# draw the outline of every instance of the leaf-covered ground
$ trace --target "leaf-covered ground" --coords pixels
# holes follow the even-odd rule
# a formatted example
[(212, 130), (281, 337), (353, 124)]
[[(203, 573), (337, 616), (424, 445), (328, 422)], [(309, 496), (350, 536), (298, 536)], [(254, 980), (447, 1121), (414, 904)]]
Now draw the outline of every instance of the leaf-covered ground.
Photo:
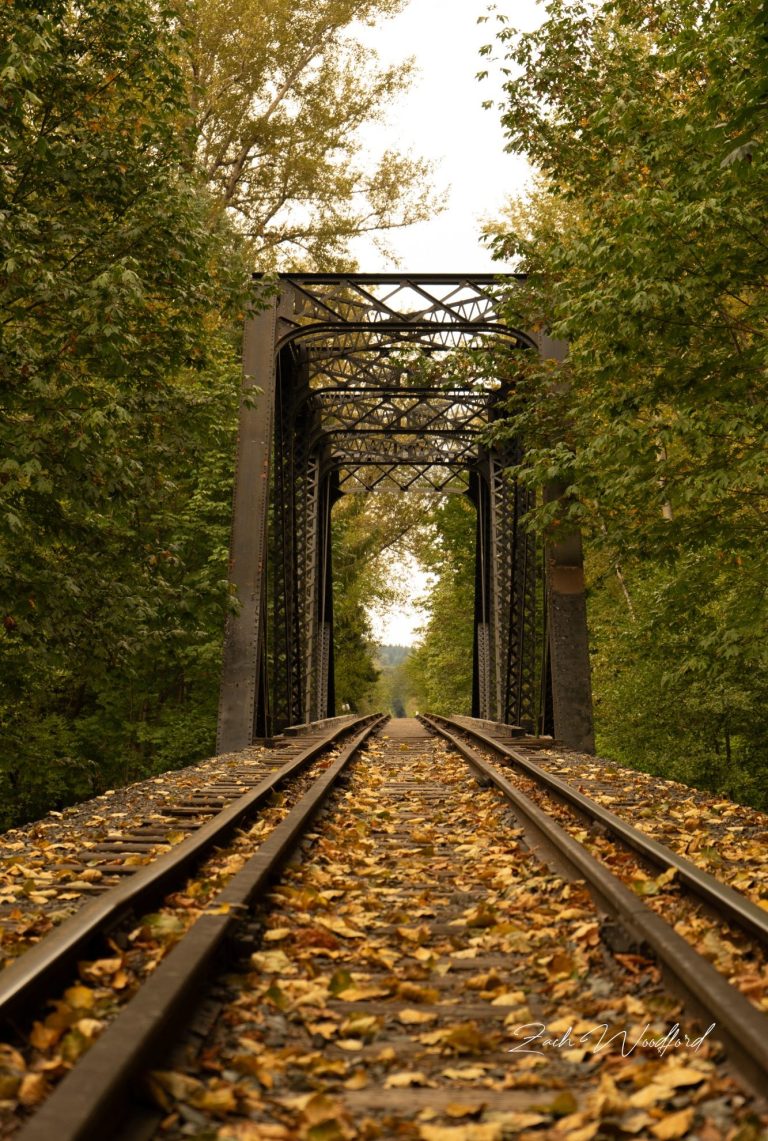
[[(748, 1097), (724, 1074), (714, 1033), (690, 1024), (661, 986), (655, 965), (634, 955), (610, 956), (601, 942), (596, 914), (583, 885), (565, 883), (532, 860), (499, 793), (480, 789), (442, 743), (391, 736), (370, 747), (296, 861), (269, 899), (261, 947), (253, 954), (249, 971), (228, 978), (230, 1000), (197, 1062), (153, 1075), (154, 1096), (167, 1112), (163, 1134), (233, 1141), (304, 1138), (322, 1141), (361, 1137), (412, 1137), (430, 1141), (489, 1141), (509, 1137), (578, 1141), (607, 1137), (756, 1141), (764, 1127)], [(392, 723), (390, 734), (419, 733), (415, 722)]]
[[(182, 840), (188, 831), (184, 818), (166, 815), (163, 810), (177, 805), (188, 797), (225, 781), (241, 781), (246, 792), (249, 768), (260, 774), (260, 766), (267, 756), (267, 750), (255, 747), (238, 754), (222, 755), (187, 768), (107, 792), (83, 804), (47, 814), (42, 820), (6, 832), (0, 839), (0, 962), (5, 966), (105, 887), (115, 864), (130, 868), (150, 863), (154, 856)], [(95, 854), (102, 845), (117, 842), (127, 833), (149, 826), (163, 837), (144, 851), (120, 857)]]
[[(526, 758), (564, 779), (582, 792), (747, 896), (768, 911), (768, 871), (760, 855), (768, 835), (768, 821), (760, 812), (700, 793), (680, 784), (633, 772), (629, 781), (627, 771), (594, 757), (574, 753), (539, 750), (528, 752)], [(517, 768), (501, 764), (507, 779), (557, 819), (563, 827), (665, 919), (759, 1009), (768, 1012), (768, 965), (763, 948), (751, 937), (705, 913), (694, 897), (679, 889), (675, 871), (652, 871), (629, 850), (613, 841), (602, 826), (585, 827), (583, 820)], [(490, 763), (499, 763), (499, 757), (488, 754)]]

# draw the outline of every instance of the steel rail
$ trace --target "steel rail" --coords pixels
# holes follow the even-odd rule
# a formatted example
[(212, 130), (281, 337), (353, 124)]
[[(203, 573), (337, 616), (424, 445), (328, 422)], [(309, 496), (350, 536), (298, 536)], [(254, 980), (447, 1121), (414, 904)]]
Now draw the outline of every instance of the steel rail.
[(345, 747), (334, 763), (327, 769), (222, 890), (125, 1007), (16, 1137), (23, 1141), (101, 1141), (125, 1128), (124, 1114), (141, 1109), (134, 1100), (136, 1081), (150, 1068), (191, 1017), (217, 955), (231, 929), (243, 912), (266, 890), (294, 850), (331, 789), (366, 739), (388, 717), (377, 714)]
[(700, 955), (663, 919), (652, 910), (544, 811), (515, 787), (492, 765), (433, 718), (421, 715), (421, 722), (451, 743), (481, 779), (496, 786), (514, 806), (534, 852), (543, 850), (541, 858), (552, 866), (551, 851), (556, 853), (554, 864), (557, 871), (585, 881), (599, 910), (618, 921), (638, 943), (651, 951), (692, 1013), (716, 1023), (716, 1035), (725, 1047), (731, 1061), (742, 1077), (761, 1098), (768, 1088), (768, 1018), (760, 1012), (705, 959)]
[(113, 929), (132, 912), (148, 908), (170, 890), (173, 884), (202, 860), (213, 847), (224, 840), (283, 782), (306, 766), (341, 736), (369, 722), (369, 717), (354, 719), (330, 726), (319, 740), (315, 739), (291, 761), (263, 779), (249, 791), (231, 803), (180, 843), (139, 869), (99, 897), (89, 902), (3, 970), (0, 976), (0, 1024), (7, 1024), (28, 1013), (38, 1003), (45, 1000), (55, 986), (74, 971), (78, 959), (86, 957), (87, 949), (96, 937)]
[(645, 859), (664, 870), (675, 868), (678, 880), (690, 892), (730, 921), (768, 946), (768, 913), (757, 906), (739, 892), (720, 881), (690, 861), (628, 823), (560, 778), (548, 772), (513, 747), (508, 747), (480, 730), (454, 719), (432, 716), (423, 720), (433, 723), (436, 728), (442, 723), (470, 736), (485, 747), (510, 760), (529, 777), (601, 825), (617, 839), (631, 848)]

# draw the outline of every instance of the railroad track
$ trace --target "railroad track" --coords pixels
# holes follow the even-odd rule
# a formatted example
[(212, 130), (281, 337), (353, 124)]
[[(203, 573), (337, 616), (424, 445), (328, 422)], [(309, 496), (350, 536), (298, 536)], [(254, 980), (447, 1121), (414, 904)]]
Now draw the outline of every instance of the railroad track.
[[(468, 726), (439, 724), (447, 746), (435, 740), (438, 724), (392, 723), (381, 737), (381, 718), (336, 730), (336, 754), (273, 825), (210, 855), (225, 837), (212, 838), (214, 822), (225, 817), (229, 838), (236, 827), (234, 805), (261, 805), (278, 778), (274, 773), (173, 849), (85, 907), (1, 977), (0, 1011), (13, 1020), (46, 997), (106, 928), (166, 896), (161, 914), (196, 913), (170, 954), (155, 961), (143, 984), (17, 1135), (24, 1141), (187, 1135), (210, 1127), (212, 1137), (311, 1137), (313, 1127), (338, 1120), (338, 1137), (357, 1137), (355, 1119), (384, 1122), (366, 1136), (389, 1136), (387, 1117), (394, 1096), (409, 1123), (423, 1115), (414, 1137), (437, 1138), (441, 1120), (484, 1118), (489, 1140), (573, 1118), (573, 1130), (625, 1100), (627, 1113), (646, 1113), (649, 1137), (669, 1108), (685, 1129), (704, 1111), (680, 1102), (688, 1090), (701, 1099), (702, 1083), (713, 1081), (736, 1121), (756, 1110), (714, 1067), (715, 1033), (743, 1080), (759, 1091), (768, 1088), (768, 1020), (737, 990), (494, 765), (457, 735)], [(521, 1026), (558, 1027), (558, 1003), (566, 1002), (578, 1033), (605, 1010), (606, 993), (619, 995), (628, 1026), (647, 1014), (649, 1028), (677, 1009), (657, 983), (648, 948), (670, 974), (705, 1033), (692, 1064), (672, 1072), (661, 1057), (646, 1100), (622, 1092), (609, 1075), (617, 1096), (595, 1108), (595, 1065), (584, 1057), (548, 1059), (550, 1110), (536, 1113), (528, 1107), (543, 1102), (509, 1071), (521, 1049)], [(177, 1044), (228, 941), (252, 962), (239, 981), (218, 985), (228, 1013), (207, 1033), (207, 1063), (219, 1079), (191, 1077)], [(314, 741), (278, 771), (285, 782), (335, 742)], [(207, 852), (204, 879), (216, 887), (199, 897), (178, 885)], [(148, 1071), (163, 1113), (147, 1116), (138, 1089)], [(308, 857), (264, 896), (300, 844)], [(544, 859), (521, 885), (521, 864), (530, 864), (532, 848)], [(654, 1075), (654, 1047), (643, 1047), (640, 1054)], [(331, 792), (344, 771), (351, 772), (346, 791)], [(615, 948), (615, 961), (607, 961), (601, 935)], [(311, 824), (329, 795), (329, 807), (321, 824)], [(34, 1071), (45, 1085), (56, 1066)], [(216, 879), (216, 861), (236, 871)], [(300, 1059), (321, 1058), (309, 1074)], [(130, 884), (139, 889), (130, 905), (124, 896)], [(86, 962), (84, 979), (100, 978)], [(232, 1030), (244, 1009), (243, 1030)], [(445, 1063), (470, 1058), (472, 1066)]]

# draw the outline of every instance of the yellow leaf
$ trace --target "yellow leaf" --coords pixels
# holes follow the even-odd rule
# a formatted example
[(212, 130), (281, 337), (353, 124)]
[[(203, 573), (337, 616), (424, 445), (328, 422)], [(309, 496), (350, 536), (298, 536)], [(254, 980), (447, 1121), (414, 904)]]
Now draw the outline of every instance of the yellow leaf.
[(654, 1080), (674, 1089), (681, 1087), (699, 1084), (705, 1080), (706, 1075), (700, 1071), (691, 1067), (679, 1066), (675, 1065), (656, 1074)]
[(458, 1080), (475, 1081), (481, 1079), (485, 1076), (486, 1068), (487, 1067), (476, 1065), (459, 1068), (457, 1067), (448, 1067), (441, 1071), (442, 1076), (446, 1077), (452, 1080)]
[(289, 1137), (288, 1129), (280, 1125), (239, 1120), (221, 1127), (217, 1134), (218, 1141), (288, 1141)]
[(627, 1133), (631, 1135), (639, 1132), (653, 1123), (653, 1119), (643, 1110), (628, 1117), (622, 1118), (620, 1126), (622, 1133)]
[(84, 1018), (78, 1020), (74, 1027), (77, 1030), (86, 1038), (90, 1040), (97, 1036), (101, 1032), (104, 1027), (104, 1022), (91, 1018)]
[(670, 1141), (687, 1136), (695, 1111), (694, 1107), (689, 1107), (678, 1112), (667, 1115), (659, 1122), (651, 1127), (651, 1131), (659, 1141)]
[(628, 1101), (630, 1106), (640, 1109), (644, 1109), (655, 1105), (661, 1101), (668, 1100), (672, 1095), (672, 1088), (653, 1081), (647, 1085), (629, 1096)]
[(440, 993), (435, 987), (422, 987), (407, 981), (399, 984), (397, 989), (398, 995), (407, 1001), (412, 1002), (429, 1004), (433, 1004), (439, 1001)]
[(251, 955), (250, 962), (255, 969), (273, 973), (287, 973), (292, 967), (292, 962), (282, 949), (275, 949), (261, 952), (256, 952)]
[(365, 1015), (356, 1013), (342, 1023), (341, 1028), (342, 1033), (353, 1036), (357, 1035), (366, 1038), (372, 1038), (381, 1027), (382, 1024), (380, 1019), (372, 1015)]
[(264, 933), (263, 938), (265, 942), (277, 942), (285, 939), (290, 936), (292, 932), (290, 928), (276, 928)]
[(503, 1134), (503, 1126), (499, 1123), (477, 1124), (473, 1123), (460, 1126), (444, 1126), (424, 1124), (419, 1126), (419, 1138), (423, 1141), (501, 1141)]
[(64, 992), (64, 999), (73, 1009), (84, 1010), (90, 1009), (94, 1006), (95, 998), (94, 991), (87, 987), (79, 985), (75, 985)]
[(189, 1101), (194, 1094), (203, 1092), (204, 1088), (200, 1081), (187, 1075), (171, 1071), (152, 1071), (149, 1076), (150, 1091), (162, 1109), (171, 1110), (175, 1101)]
[(329, 918), (318, 916), (316, 921), (320, 925), (334, 933), (343, 937), (356, 939), (365, 937), (364, 933), (349, 926), (343, 919), (331, 917)]
[(123, 964), (122, 957), (111, 958), (103, 959), (91, 962), (84, 962), (79, 964), (79, 972), (82, 977), (90, 981), (99, 981), (110, 978), (122, 968)]
[(365, 1088), (369, 1083), (369, 1079), (364, 1069), (356, 1069), (353, 1073), (343, 1084), (346, 1089), (353, 1091), (359, 1090)]
[(430, 936), (430, 930), (427, 925), (423, 924), (417, 927), (412, 927), (402, 926), (397, 928), (397, 933), (404, 939), (417, 943), (424, 943)]
[(541, 1124), (549, 1122), (550, 1118), (537, 1113), (519, 1112), (511, 1112), (500, 1115), (499, 1122), (504, 1128), (505, 1132), (509, 1130), (522, 1130), (535, 1127)]
[(517, 1006), (525, 1001), (525, 992), (518, 990), (517, 991), (505, 992), (497, 996), (492, 1000), (491, 1005), (508, 1006)]
[(422, 1071), (401, 1071), (386, 1077), (384, 1084), (384, 1088), (399, 1088), (422, 1087), (430, 1086), (434, 1087), (436, 1083), (430, 1081)]
[(319, 1022), (313, 1022), (307, 1023), (307, 1029), (313, 1034), (319, 1035), (327, 1041), (332, 1039), (336, 1034), (338, 1027), (335, 1022), (328, 1020), (324, 1020)]
[(390, 993), (390, 989), (375, 985), (367, 985), (357, 986), (353, 984), (339, 992), (337, 996), (345, 1001), (353, 1002), (366, 1000), (379, 997), (387, 997)]
[(477, 1115), (482, 1111), (485, 1103), (481, 1102), (469, 1103), (453, 1102), (446, 1105), (445, 1110), (445, 1115), (451, 1118), (459, 1118)]
[(222, 1087), (217, 1089), (205, 1090), (201, 1093), (194, 1096), (190, 1099), (194, 1107), (205, 1111), (217, 1116), (223, 1117), (237, 1110), (237, 1100), (231, 1087)]
[(399, 1012), (398, 1019), (404, 1025), (422, 1024), (435, 1020), (437, 1016), (434, 1012), (419, 1011), (407, 1008)]
[(61, 1036), (62, 1032), (62, 1028), (48, 1028), (38, 1021), (33, 1024), (33, 1028), (30, 1034), (30, 1044), (35, 1048), (44, 1051), (55, 1045)]
[(21, 1105), (28, 1107), (36, 1106), (46, 1097), (48, 1090), (44, 1075), (37, 1073), (28, 1073), (22, 1079), (16, 1096)]

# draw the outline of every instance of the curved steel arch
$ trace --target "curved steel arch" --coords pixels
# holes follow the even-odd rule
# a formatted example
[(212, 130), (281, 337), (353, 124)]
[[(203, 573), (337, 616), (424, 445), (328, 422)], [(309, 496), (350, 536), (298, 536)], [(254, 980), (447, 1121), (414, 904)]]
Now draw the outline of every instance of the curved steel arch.
[(489, 450), (482, 441), (504, 391), (504, 379), (461, 381), (451, 367), (458, 351), (501, 339), (516, 349), (557, 356), (557, 343), (505, 324), (499, 317), (500, 299), (522, 279), (519, 275), (500, 282), (492, 275), (282, 274), (276, 284), (257, 277), (254, 311), (245, 325), (244, 398), (240, 414), (230, 573), (240, 609), (228, 619), (219, 715), (219, 752), (239, 749), (286, 726), (334, 714), (332, 611), (331, 509), (341, 494), (382, 488), (468, 494), (478, 511), (473, 715), (536, 729), (551, 728), (551, 715), (539, 693), (558, 692), (549, 679), (549, 664), (538, 670), (543, 626), (536, 613), (538, 559), (534, 541), (520, 524), (531, 499), (506, 473), (519, 456), (517, 448)]

